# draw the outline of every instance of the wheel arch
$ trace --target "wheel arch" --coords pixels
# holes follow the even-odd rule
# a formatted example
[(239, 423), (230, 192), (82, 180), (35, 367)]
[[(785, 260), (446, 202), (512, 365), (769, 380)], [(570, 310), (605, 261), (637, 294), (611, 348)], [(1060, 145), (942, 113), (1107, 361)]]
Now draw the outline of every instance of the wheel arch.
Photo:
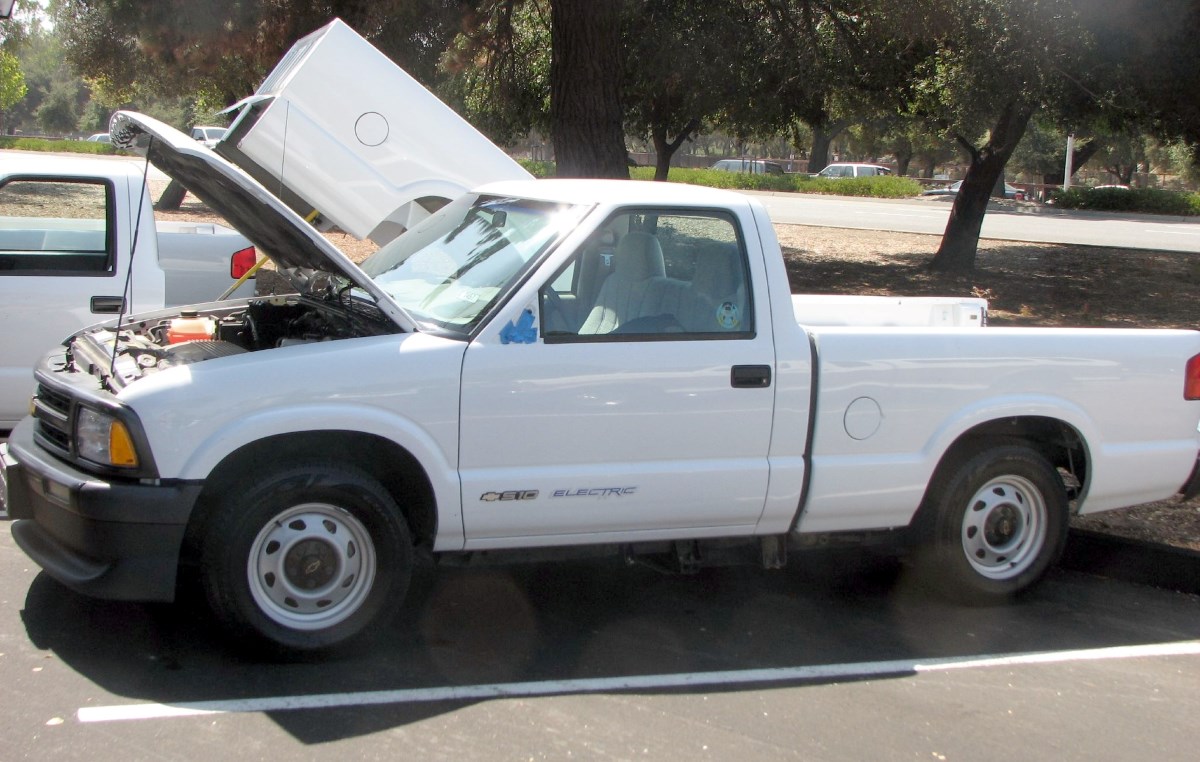
[(194, 565), (199, 557), (199, 540), (221, 494), (250, 469), (267, 469), (294, 464), (300, 460), (318, 458), (327, 463), (343, 463), (361, 470), (379, 482), (400, 507), (416, 546), (431, 549), (438, 531), (438, 514), (434, 488), (428, 474), (417, 458), (396, 442), (374, 434), (345, 430), (319, 430), (273, 435), (244, 444), (224, 457), (207, 477), (186, 531), (180, 563), (186, 566)]
[(931, 513), (931, 500), (961, 465), (975, 455), (992, 447), (1007, 444), (1020, 444), (1033, 448), (1066, 478), (1069, 499), (1073, 502), (1083, 499), (1088, 486), (1092, 459), (1087, 443), (1082, 433), (1068, 422), (1050, 416), (1028, 415), (999, 418), (977, 424), (960, 434), (945, 451), (936, 466), (927, 486), (912, 525), (918, 528), (926, 527)]

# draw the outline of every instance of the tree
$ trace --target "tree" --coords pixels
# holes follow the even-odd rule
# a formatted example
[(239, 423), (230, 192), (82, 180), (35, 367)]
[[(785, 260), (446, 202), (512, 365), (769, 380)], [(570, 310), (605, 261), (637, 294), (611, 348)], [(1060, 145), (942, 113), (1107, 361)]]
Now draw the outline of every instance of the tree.
[(947, 140), (932, 133), (919, 121), (901, 115), (894, 118), (888, 125), (881, 138), (882, 145), (895, 156), (897, 164), (897, 174), (901, 176), (909, 176), (912, 162), (916, 162), (920, 172), (926, 177), (933, 177), (937, 165), (949, 161), (955, 154), (954, 148)]
[[(26, 96), (28, 90), (19, 62), (14, 55), (5, 50), (0, 50), (0, 117), (7, 113), (9, 109)], [(0, 131), (2, 131), (2, 123), (0, 123)]]
[(0, 24), (0, 57), (11, 56), (5, 64), (0, 64), (1, 73), (0, 90), (6, 91), (0, 95), (0, 115), (3, 119), (2, 131), (11, 133), (23, 123), (40, 103), (42, 93), (37, 86), (35, 70), (31, 63), (38, 41), (44, 36), (39, 15), (18, 5), (9, 19)]
[(328, 0), (318, 3), (307, 0), (275, 0), (269, 3), (226, 0), (197, 3), (186, 0), (157, 0), (153, 4), (134, 0), (64, 0), (54, 7), (55, 21), (73, 65), (115, 92), (125, 88), (161, 94), (210, 93), (207, 97), (225, 106), (251, 93), (288, 48), (298, 39), (338, 16), (378, 46), (420, 81), (431, 84), (440, 57), (457, 28), (460, 6), (455, 0)]
[(621, 3), (586, 0), (551, 0), (551, 97), (550, 101), (551, 135), (555, 146), (558, 177), (628, 178), (627, 154), (625, 149), (619, 72), (622, 68), (621, 31)]
[[(462, 35), (455, 41), (450, 65), (458, 70), (458, 91), (464, 101), (484, 104), (482, 125), (499, 125), (508, 136), (523, 118), (536, 125), (539, 115), (528, 113), (548, 100), (546, 121), (555, 149), (559, 176), (628, 178), (621, 97), (621, 75), (623, 62), (622, 19), (627, 2), (571, 0), (463, 0), (469, 11)], [(521, 81), (521, 74), (530, 68), (541, 71), (540, 64), (520, 60), (514, 52), (530, 48), (521, 38), (537, 28), (521, 21), (530, 3), (549, 8), (549, 54), (546, 100), (529, 87), (538, 82)], [(472, 74), (461, 70), (464, 62), (482, 67), (482, 71)]]
[[(17, 56), (0, 49), (0, 118), (21, 100), (29, 90), (25, 85), (25, 73), (20, 70), (20, 61), (17, 60)], [(2, 133), (2, 122), (0, 122), (0, 133)]]
[(78, 104), (79, 96), (78, 90), (69, 84), (55, 86), (47, 95), (37, 110), (35, 116), (43, 132), (50, 134), (68, 134), (74, 131), (79, 120)]
[(622, 89), (626, 124), (630, 133), (650, 138), (656, 157), (655, 180), (666, 180), (672, 158), (685, 141), (691, 140), (705, 122), (717, 116), (740, 85), (738, 72), (753, 53), (757, 36), (746, 31), (754, 28), (755, 20), (742, 3), (706, 3), (699, 0), (643, 0), (626, 14), (624, 37), (627, 52)]
[(458, 109), (466, 119), (497, 143), (510, 144), (528, 135), (532, 129), (548, 134), (550, 121), (550, 9), (547, 0), (528, 0), (520, 3), (500, 2), (493, 8), (471, 14), (464, 19), (463, 27), (442, 57), (440, 67), (447, 78), (438, 87), (439, 94)]
[(1083, 24), (1095, 42), (1095, 54), (1088, 59), (1086, 68), (1078, 74), (1079, 94), (1071, 107), (1087, 115), (1098, 114), (1127, 131), (1134, 125), (1165, 142), (1181, 139), (1192, 146), (1196, 160), (1200, 162), (1200, 105), (1195, 96), (1200, 90), (1200, 47), (1195, 43), (1200, 34), (1200, 4), (1192, 0), (1108, 0), (1098, 4), (1094, 0), (1074, 0)]
[(808, 149), (808, 170), (815, 173), (827, 165), (831, 143), (852, 124), (861, 110), (874, 112), (874, 104), (864, 103), (860, 92), (842, 98), (861, 84), (855, 63), (865, 52), (862, 46), (876, 43), (862, 35), (863, 10), (870, 4), (861, 0), (753, 0), (746, 5), (756, 9), (758, 18), (753, 30), (755, 48), (746, 67), (741, 95), (730, 104), (728, 121), (737, 135), (784, 131), (798, 120), (807, 126), (812, 142)]
[(1023, 136), (1032, 116), (1046, 104), (1055, 102), (1072, 83), (1068, 73), (1077, 70), (1077, 58), (1086, 41), (1068, 0), (926, 0), (916, 3), (894, 1), (880, 2), (882, 13), (871, 26), (895, 45), (898, 38), (922, 53), (907, 82), (897, 89), (910, 99), (904, 108), (956, 143), (967, 158), (968, 169), (954, 202), (943, 238), (930, 267), (942, 271), (968, 271), (974, 268), (979, 234), (990, 196), (1002, 185), (1004, 168)]

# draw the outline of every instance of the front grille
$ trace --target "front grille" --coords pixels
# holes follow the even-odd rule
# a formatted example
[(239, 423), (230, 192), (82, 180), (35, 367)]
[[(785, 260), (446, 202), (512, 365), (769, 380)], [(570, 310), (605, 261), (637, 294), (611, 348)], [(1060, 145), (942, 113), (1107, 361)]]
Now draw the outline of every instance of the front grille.
[(68, 417), (69, 415), (71, 400), (70, 396), (53, 389), (42, 384), (39, 384), (36, 395), (39, 405), (44, 406), (54, 411), (64, 417)]
[(42, 444), (67, 456), (71, 453), (72, 418), (71, 414), (72, 402), (71, 397), (53, 389), (44, 384), (39, 383), (34, 400), (34, 416), (36, 423), (35, 430)]

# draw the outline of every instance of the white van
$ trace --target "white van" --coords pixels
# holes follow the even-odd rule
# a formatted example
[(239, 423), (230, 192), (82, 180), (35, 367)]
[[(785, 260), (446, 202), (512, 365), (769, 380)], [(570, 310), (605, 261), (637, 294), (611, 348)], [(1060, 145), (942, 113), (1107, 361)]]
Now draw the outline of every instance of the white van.
[(828, 178), (860, 177), (892, 175), (892, 169), (881, 165), (860, 163), (832, 163), (813, 176), (817, 177)]

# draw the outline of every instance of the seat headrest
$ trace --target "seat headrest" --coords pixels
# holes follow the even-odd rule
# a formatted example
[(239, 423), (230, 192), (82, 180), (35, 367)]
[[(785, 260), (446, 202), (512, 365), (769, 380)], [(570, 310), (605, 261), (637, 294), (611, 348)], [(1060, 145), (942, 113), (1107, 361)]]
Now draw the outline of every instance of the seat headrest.
[(697, 251), (692, 281), (693, 287), (698, 291), (713, 297), (722, 297), (734, 293), (741, 285), (742, 277), (738, 263), (737, 250), (732, 245), (722, 244), (711, 244)]
[(614, 253), (615, 271), (630, 280), (642, 280), (656, 276), (665, 276), (664, 256), (657, 238), (646, 233), (630, 232), (621, 238)]

